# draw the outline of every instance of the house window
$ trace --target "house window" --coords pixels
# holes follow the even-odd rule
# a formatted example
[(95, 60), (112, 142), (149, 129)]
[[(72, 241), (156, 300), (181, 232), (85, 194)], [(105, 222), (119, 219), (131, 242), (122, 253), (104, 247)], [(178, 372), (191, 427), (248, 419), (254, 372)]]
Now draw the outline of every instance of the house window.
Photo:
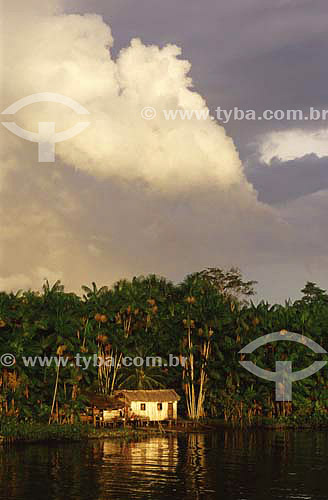
[(162, 409), (162, 403), (158, 403), (157, 406), (158, 411), (161, 411)]
[(146, 409), (146, 404), (145, 403), (141, 403), (140, 405), (140, 409), (143, 411), (147, 410)]

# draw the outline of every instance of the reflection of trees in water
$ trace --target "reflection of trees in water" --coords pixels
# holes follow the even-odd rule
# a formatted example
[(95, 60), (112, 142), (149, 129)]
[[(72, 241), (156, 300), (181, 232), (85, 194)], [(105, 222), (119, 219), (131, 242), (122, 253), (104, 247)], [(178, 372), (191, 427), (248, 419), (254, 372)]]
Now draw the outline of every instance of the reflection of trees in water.
[[(243, 456), (247, 455), (250, 457), (258, 455), (258, 450), (261, 449), (270, 454), (279, 456), (282, 463), (289, 458), (290, 451), (293, 452), (294, 438), (294, 433), (287, 429), (282, 430), (267, 431), (259, 430), (249, 430), (245, 431), (241, 430), (226, 430), (223, 434), (223, 447), (228, 453), (232, 450), (241, 450)], [(217, 440), (218, 436), (214, 434), (213, 439)], [(213, 447), (215, 444), (212, 440)]]
[(185, 470), (186, 476), (186, 484), (190, 497), (198, 499), (200, 495), (206, 488), (206, 468), (205, 445), (205, 434), (189, 434), (187, 437), (186, 464)]
[(140, 499), (150, 498), (166, 500), (216, 499), (245, 498), (273, 500), (293, 493), (296, 498), (327, 498), (326, 475), (326, 457), (328, 453), (328, 436), (327, 432), (298, 431), (225, 430), (206, 434), (173, 435), (162, 437), (153, 437), (141, 442), (127, 443), (110, 440), (97, 440), (78, 443), (10, 446), (0, 449), (0, 497), (7, 500), (43, 500), (48, 498), (54, 500), (108, 500), (133, 498)]
[(60, 500), (71, 498), (85, 499), (90, 498), (90, 492), (87, 485), (92, 485), (93, 498), (98, 498), (97, 474), (95, 469), (85, 469), (85, 465), (92, 457), (84, 444), (69, 443), (64, 445), (48, 444), (14, 445), (0, 449), (0, 486), (1, 498), (14, 499), (23, 498), (27, 500), (33, 499), (38, 500), (49, 498)]
[(228, 495), (235, 491), (236, 484), (240, 484), (240, 494), (244, 493), (244, 497), (255, 495), (255, 499), (263, 497), (256, 497), (256, 492), (268, 493), (267, 500), (275, 498), (283, 492), (294, 491), (296, 498), (318, 498), (314, 495), (310, 496), (316, 488), (326, 489), (325, 494), (322, 498), (327, 498), (327, 489), (325, 485), (315, 486), (313, 476), (308, 474), (309, 466), (312, 470), (317, 458), (318, 470), (322, 468), (328, 448), (328, 436), (326, 432), (314, 432), (310, 430), (283, 430), (228, 430), (212, 435), (210, 448), (220, 450), (218, 465), (218, 476), (221, 486)]

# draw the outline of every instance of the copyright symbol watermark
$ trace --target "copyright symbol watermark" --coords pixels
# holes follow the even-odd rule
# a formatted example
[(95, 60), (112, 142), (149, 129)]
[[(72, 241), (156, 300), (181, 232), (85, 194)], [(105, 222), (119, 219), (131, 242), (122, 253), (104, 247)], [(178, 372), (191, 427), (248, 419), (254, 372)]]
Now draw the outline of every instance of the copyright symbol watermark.
[(5, 367), (9, 367), (13, 366), (16, 362), (15, 356), (14, 355), (9, 353), (5, 353), (0, 356), (0, 365), (4, 366)]
[(146, 120), (151, 120), (155, 118), (157, 114), (156, 110), (152, 107), (146, 106), (148, 107), (144, 107), (141, 112), (141, 117)]

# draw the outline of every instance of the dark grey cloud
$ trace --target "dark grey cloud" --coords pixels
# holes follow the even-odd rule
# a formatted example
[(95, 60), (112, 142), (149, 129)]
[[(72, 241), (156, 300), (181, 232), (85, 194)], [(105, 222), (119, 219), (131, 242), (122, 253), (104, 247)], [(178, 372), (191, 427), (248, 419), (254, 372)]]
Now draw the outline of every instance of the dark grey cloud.
[(315, 193), (319, 191), (328, 189), (328, 157), (318, 158), (315, 154), (309, 155), (293, 160), (285, 162), (275, 159), (271, 162), (270, 166), (262, 164), (250, 167), (246, 170), (248, 179), (259, 193), (259, 200), (265, 203), (274, 204), (280, 204)]

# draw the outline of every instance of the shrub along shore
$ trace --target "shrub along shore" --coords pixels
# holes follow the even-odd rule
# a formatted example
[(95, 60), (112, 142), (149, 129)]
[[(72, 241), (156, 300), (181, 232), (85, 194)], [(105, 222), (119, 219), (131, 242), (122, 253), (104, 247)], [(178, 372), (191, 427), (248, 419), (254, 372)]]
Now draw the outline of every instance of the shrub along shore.
[(137, 440), (141, 438), (145, 433), (128, 428), (110, 429), (100, 429), (84, 424), (63, 424), (31, 423), (19, 422), (9, 418), (0, 420), (0, 442), (4, 443), (23, 442), (27, 443), (38, 442), (65, 441), (79, 441), (87, 439), (100, 439), (105, 438), (118, 439), (126, 441)]

